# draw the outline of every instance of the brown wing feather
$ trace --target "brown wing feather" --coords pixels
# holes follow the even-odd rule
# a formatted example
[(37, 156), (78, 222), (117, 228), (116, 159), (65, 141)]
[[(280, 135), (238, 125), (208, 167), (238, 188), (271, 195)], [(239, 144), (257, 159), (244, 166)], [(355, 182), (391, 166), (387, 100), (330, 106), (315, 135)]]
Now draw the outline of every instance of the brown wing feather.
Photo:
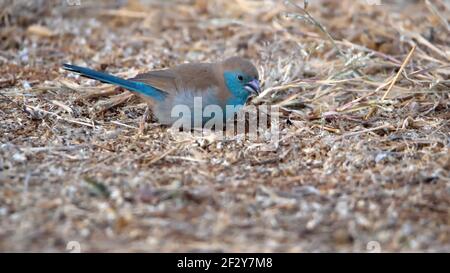
[(177, 77), (175, 73), (171, 70), (167, 69), (168, 70), (158, 70), (140, 74), (130, 80), (141, 82), (148, 84), (162, 91), (167, 93), (171, 93), (177, 90)]
[(162, 91), (169, 93), (181, 92), (184, 90), (206, 90), (212, 86), (224, 86), (223, 78), (217, 77), (216, 68), (213, 64), (205, 63), (201, 63), (199, 64), (182, 64), (171, 69), (151, 71), (151, 72), (140, 74), (129, 80), (132, 80), (146, 83)]

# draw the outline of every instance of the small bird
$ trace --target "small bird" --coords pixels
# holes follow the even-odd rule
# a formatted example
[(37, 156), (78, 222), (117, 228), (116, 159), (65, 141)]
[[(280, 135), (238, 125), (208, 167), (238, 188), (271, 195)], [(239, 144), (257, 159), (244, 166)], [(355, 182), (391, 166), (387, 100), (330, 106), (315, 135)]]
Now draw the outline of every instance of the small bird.
[[(90, 69), (69, 64), (64, 64), (63, 69), (79, 73), (83, 76), (103, 82), (120, 86), (138, 95), (146, 101), (150, 106), (154, 115), (161, 124), (170, 125), (179, 119), (179, 115), (173, 115), (172, 109), (177, 106), (188, 106), (182, 109), (188, 109), (192, 114), (198, 106), (194, 102), (195, 98), (201, 98), (201, 112), (208, 106), (215, 105), (220, 107), (223, 122), (231, 115), (227, 115), (227, 109), (239, 109), (245, 104), (249, 96), (259, 94), (260, 86), (258, 72), (255, 66), (248, 60), (238, 57), (231, 57), (221, 62), (213, 63), (194, 63), (182, 64), (169, 69), (151, 71), (146, 73), (140, 74), (130, 79), (124, 79), (108, 74)], [(202, 118), (200, 126), (204, 125), (209, 119), (216, 117), (217, 113), (211, 116)], [(193, 123), (193, 113), (189, 118)]]

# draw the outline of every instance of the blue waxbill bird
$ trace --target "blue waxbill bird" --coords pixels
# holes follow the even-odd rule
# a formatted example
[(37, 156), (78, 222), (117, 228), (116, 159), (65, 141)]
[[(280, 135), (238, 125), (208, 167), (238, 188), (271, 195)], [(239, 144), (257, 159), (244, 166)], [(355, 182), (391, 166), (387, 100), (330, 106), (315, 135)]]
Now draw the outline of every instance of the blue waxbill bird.
[[(209, 105), (218, 105), (223, 111), (223, 120), (225, 120), (227, 106), (239, 108), (245, 104), (250, 95), (259, 94), (260, 88), (257, 69), (250, 61), (239, 57), (233, 57), (217, 63), (196, 63), (182, 64), (169, 69), (157, 70), (142, 74), (130, 79), (123, 79), (102, 72), (64, 63), (63, 68), (67, 70), (79, 73), (83, 76), (103, 82), (120, 86), (135, 93), (148, 102), (154, 115), (161, 124), (172, 125), (178, 118), (171, 115), (173, 107), (179, 105), (185, 105), (194, 113), (194, 98), (199, 96), (202, 100), (202, 109)], [(202, 123), (205, 124), (205, 118)]]

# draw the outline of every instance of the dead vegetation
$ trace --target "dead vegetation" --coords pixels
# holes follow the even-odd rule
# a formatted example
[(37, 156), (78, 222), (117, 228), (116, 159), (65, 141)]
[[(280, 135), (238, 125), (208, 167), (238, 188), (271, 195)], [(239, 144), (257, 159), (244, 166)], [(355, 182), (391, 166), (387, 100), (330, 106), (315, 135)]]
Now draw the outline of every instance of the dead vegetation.
[[(79, 241), (83, 251), (365, 251), (378, 243), (382, 251), (450, 251), (450, 147), (449, 143), (450, 5), (444, 0), (410, 1), (381, 1), (382, 5), (368, 5), (376, 1), (310, 1), (305, 10), (304, 1), (235, 0), (213, 1), (87, 1), (63, 1), (0, 1), (0, 251), (64, 251), (69, 241)], [(279, 148), (272, 152), (262, 151), (261, 145), (238, 137), (222, 142), (212, 135), (201, 137), (174, 132), (151, 121), (141, 123), (146, 107), (141, 101), (122, 90), (78, 77), (61, 69), (62, 62), (77, 63), (125, 77), (183, 62), (212, 61), (234, 55), (249, 57), (259, 66), (264, 92), (250, 103), (267, 103), (281, 107)]]

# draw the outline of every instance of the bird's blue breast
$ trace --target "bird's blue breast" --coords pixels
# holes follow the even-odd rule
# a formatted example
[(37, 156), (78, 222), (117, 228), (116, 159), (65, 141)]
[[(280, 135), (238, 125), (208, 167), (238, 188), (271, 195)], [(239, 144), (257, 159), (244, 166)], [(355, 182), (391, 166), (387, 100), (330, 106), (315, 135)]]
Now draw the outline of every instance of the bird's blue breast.
[(223, 112), (225, 104), (220, 101), (217, 88), (211, 88), (205, 91), (185, 90), (182, 92), (178, 92), (155, 104), (153, 111), (157, 119), (164, 124), (171, 124), (180, 119), (181, 118), (193, 121), (195, 113), (202, 115), (202, 123), (204, 123), (203, 113), (206, 107), (214, 105)]
[[(194, 124), (195, 115), (201, 115), (200, 120), (203, 125), (212, 118), (217, 118), (225, 122), (227, 115), (232, 115), (241, 108), (239, 107), (245, 104), (245, 100), (241, 97), (235, 97), (231, 95), (226, 101), (222, 100), (223, 96), (219, 95), (220, 90), (216, 87), (212, 87), (207, 90), (201, 91), (189, 90), (185, 90), (182, 92), (178, 92), (168, 97), (164, 100), (156, 103), (153, 108), (154, 115), (161, 124), (172, 124), (178, 120), (183, 119), (186, 123), (191, 121), (191, 126), (195, 127)], [(230, 111), (228, 114), (226, 110)]]

